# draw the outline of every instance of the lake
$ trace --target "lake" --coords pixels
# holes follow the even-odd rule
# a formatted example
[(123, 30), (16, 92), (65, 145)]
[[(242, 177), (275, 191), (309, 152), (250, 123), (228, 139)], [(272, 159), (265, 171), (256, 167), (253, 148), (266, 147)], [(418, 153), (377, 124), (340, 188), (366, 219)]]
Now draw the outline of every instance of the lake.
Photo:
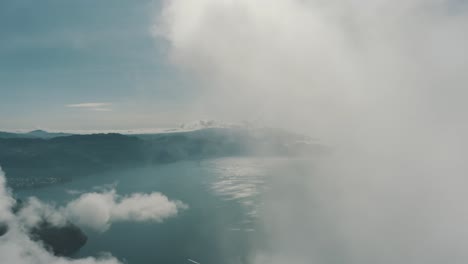
[(205, 264), (226, 263), (249, 263), (258, 250), (265, 250), (267, 246), (265, 231), (258, 216), (262, 209), (262, 197), (270, 188), (270, 182), (273, 175), (279, 176), (277, 167), (290, 162), (286, 159), (276, 158), (221, 158), (201, 161), (187, 161), (158, 166), (130, 169), (86, 177), (64, 184), (33, 190), (24, 190), (16, 193), (19, 198), (32, 196), (61, 205), (77, 197), (80, 192), (90, 192), (114, 186), (120, 196), (137, 192), (161, 192), (172, 200), (180, 200), (189, 206), (188, 210), (183, 210), (176, 216), (168, 219), (162, 223), (138, 223), (134, 222), (114, 223), (108, 231), (102, 233), (85, 230), (88, 236), (88, 243), (78, 252), (77, 257), (96, 256), (105, 252), (110, 252), (119, 259), (130, 264), (179, 263), (190, 263), (189, 259)]

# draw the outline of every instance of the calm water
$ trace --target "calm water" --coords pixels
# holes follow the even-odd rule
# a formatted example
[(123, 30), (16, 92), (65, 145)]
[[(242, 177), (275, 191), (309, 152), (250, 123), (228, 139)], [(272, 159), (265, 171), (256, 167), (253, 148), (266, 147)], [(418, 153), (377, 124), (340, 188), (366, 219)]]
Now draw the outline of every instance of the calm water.
[(187, 263), (190, 258), (203, 264), (226, 263), (249, 263), (256, 250), (265, 247), (265, 237), (257, 216), (261, 207), (260, 198), (269, 187), (269, 178), (274, 170), (272, 164), (285, 161), (277, 159), (230, 158), (197, 161), (181, 162), (160, 166), (125, 170), (87, 177), (66, 184), (41, 189), (19, 192), (18, 196), (22, 197), (34, 195), (44, 200), (61, 204), (77, 197), (76, 191), (94, 191), (99, 187), (115, 184), (117, 193), (121, 195), (137, 192), (161, 192), (171, 199), (180, 200), (189, 205), (189, 209), (181, 212), (178, 216), (169, 219), (162, 223), (115, 223), (105, 233), (97, 233), (86, 230), (89, 239), (87, 244), (79, 251), (78, 256), (95, 256), (103, 252), (110, 252), (118, 258), (131, 264), (178, 263)]

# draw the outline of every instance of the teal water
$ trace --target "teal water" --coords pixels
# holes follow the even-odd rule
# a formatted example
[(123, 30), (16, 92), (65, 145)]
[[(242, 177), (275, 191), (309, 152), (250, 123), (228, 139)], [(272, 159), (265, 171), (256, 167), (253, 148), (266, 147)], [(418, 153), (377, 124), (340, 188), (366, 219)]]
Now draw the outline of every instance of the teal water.
[(16, 194), (20, 197), (35, 196), (43, 200), (53, 202), (59, 205), (76, 198), (79, 192), (90, 192), (114, 184), (119, 195), (141, 192), (145, 193), (160, 192), (174, 200), (180, 200), (190, 207), (186, 210), (182, 211), (176, 216), (161, 223), (137, 223), (133, 222), (115, 223), (104, 234), (85, 230), (89, 238), (88, 243), (77, 253), (77, 257), (100, 255), (103, 252), (110, 252), (119, 259), (131, 264), (178, 263), (189, 263), (188, 258), (203, 264), (228, 263), (249, 263), (256, 251), (264, 246), (265, 238), (257, 217), (259, 208), (259, 197), (267, 190), (271, 165), (278, 162), (272, 159), (238, 158), (223, 158), (198, 162), (194, 161), (181, 162), (159, 166), (131, 169), (90, 176), (64, 184), (35, 190), (22, 191)]

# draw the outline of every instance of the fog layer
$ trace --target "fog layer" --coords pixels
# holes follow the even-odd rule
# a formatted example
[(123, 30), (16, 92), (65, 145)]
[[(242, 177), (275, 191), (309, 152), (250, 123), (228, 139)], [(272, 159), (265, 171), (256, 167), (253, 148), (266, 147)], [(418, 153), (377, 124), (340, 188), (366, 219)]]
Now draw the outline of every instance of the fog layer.
[(170, 59), (183, 71), (197, 78), (201, 96), (193, 103), (193, 109), (211, 117), (224, 120), (244, 120), (288, 128), (313, 135), (334, 148), (333, 154), (316, 161), (308, 169), (288, 168), (275, 187), (276, 195), (267, 196), (264, 221), (270, 233), (272, 250), (260, 253), (253, 261), (265, 263), (467, 263), (468, 230), (464, 224), (468, 219), (466, 186), (468, 182), (466, 105), (468, 73), (468, 6), (464, 1), (444, 0), (373, 1), (357, 0), (279, 0), (275, 1), (257, 0), (171, 0), (166, 2), (155, 26), (156, 37), (168, 40)]

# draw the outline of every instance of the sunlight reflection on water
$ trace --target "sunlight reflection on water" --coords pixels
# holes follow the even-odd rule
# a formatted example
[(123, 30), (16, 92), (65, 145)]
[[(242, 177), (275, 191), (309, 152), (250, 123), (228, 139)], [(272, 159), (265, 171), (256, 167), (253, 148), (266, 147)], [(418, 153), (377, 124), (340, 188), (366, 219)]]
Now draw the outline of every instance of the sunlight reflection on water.
[[(234, 201), (238, 202), (244, 207), (246, 214), (245, 222), (247, 223), (252, 221), (257, 217), (258, 203), (259, 197), (267, 187), (266, 183), (267, 167), (265, 160), (251, 158), (247, 159), (231, 158), (233, 159), (218, 159), (207, 161), (205, 166), (215, 173), (216, 179), (209, 183), (209, 188), (218, 196), (227, 201)], [(232, 231), (241, 231), (236, 226)], [(242, 231), (253, 231), (250, 229), (246, 229)]]

